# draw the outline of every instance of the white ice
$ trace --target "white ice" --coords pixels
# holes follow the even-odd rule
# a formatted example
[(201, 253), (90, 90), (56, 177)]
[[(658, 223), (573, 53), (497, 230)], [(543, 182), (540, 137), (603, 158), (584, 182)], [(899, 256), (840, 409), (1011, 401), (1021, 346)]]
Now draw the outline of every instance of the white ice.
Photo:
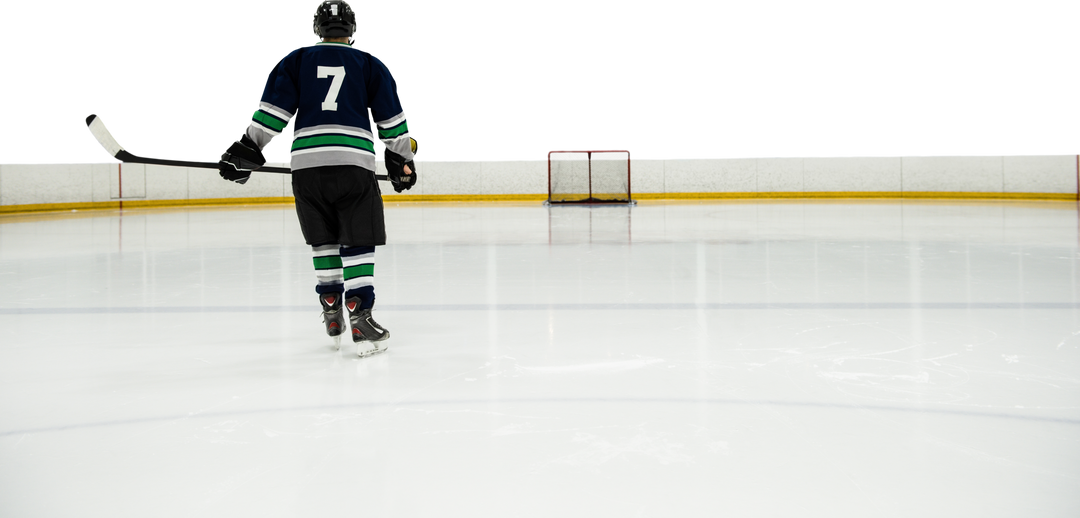
[(393, 332), (387, 354), (359, 360), (350, 344), (337, 352), (321, 329), (310, 256), (290, 207), (89, 212), (0, 218), (0, 517), (287, 517), (380, 516), (557, 517), (825, 516), (834, 517), (1080, 517), (1080, 303), (1077, 204), (1044, 202), (790, 202), (643, 203), (636, 207), (544, 207), (538, 204), (399, 205), (386, 208), (390, 243), (377, 251), (377, 320)]

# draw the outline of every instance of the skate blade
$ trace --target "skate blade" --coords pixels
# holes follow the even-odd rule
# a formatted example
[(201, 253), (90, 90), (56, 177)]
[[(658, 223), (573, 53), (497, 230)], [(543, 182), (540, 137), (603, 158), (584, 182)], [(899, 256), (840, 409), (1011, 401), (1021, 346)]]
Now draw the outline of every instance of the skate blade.
[[(361, 342), (357, 344), (357, 356), (360, 358), (367, 358), (384, 352), (388, 350), (387, 346), (379, 342)], [(370, 345), (370, 348), (365, 348), (365, 344)]]
[(340, 350), (341, 346), (341, 335), (337, 335), (339, 336), (334, 336), (332, 337), (334, 344), (334, 349), (336, 350)]

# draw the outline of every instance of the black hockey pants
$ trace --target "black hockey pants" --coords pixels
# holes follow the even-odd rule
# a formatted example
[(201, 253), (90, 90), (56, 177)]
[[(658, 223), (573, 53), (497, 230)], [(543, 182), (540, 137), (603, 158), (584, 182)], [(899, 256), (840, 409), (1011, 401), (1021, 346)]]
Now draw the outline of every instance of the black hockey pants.
[(325, 166), (292, 171), (292, 183), (296, 210), (303, 235), (308, 245), (338, 244), (349, 247), (385, 245), (386, 239), (383, 206), (380, 190), (374, 172), (357, 166)]

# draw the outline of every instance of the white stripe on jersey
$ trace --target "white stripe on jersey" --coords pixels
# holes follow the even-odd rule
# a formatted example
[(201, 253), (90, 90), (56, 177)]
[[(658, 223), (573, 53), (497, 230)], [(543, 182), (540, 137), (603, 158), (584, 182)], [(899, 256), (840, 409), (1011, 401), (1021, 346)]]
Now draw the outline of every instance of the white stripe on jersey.
[(282, 109), (268, 103), (260, 103), (259, 109), (271, 114), (287, 123), (291, 120), (292, 116)]
[[(406, 133), (393, 138), (385, 139), (381, 139), (383, 143), (388, 145), (402, 141), (409, 143), (410, 137), (408, 133)], [(406, 146), (411, 150), (411, 144), (410, 146)]]
[(266, 151), (273, 145), (273, 141), (282, 135), (281, 134), (255, 121), (248, 119), (244, 126), (244, 135), (247, 135), (247, 138), (251, 138), (262, 151)]
[(377, 126), (380, 128), (386, 129), (390, 128), (399, 124), (405, 120), (405, 114), (403, 113), (398, 114), (398, 115), (384, 121), (376, 121)]
[(252, 122), (249, 127), (253, 127), (263, 131), (272, 137), (275, 137), (281, 134), (279, 132), (262, 125), (258, 123)]
[(348, 126), (334, 125), (321, 125), (306, 128), (294, 132), (294, 138), (301, 138), (321, 134), (340, 134), (364, 138), (369, 140), (373, 140), (373, 134), (362, 128)]
[(319, 153), (329, 151), (344, 151), (369, 156), (373, 156), (374, 152), (363, 149), (349, 147), (325, 146), (324, 147), (320, 147), (297, 150), (291, 151), (291, 155), (293, 156)]

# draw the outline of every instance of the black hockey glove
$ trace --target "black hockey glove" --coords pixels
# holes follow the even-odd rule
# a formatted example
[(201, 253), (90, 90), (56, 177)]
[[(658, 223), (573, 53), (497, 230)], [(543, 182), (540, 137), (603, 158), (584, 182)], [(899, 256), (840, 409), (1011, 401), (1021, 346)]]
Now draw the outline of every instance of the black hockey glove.
[[(386, 168), (388, 173), (388, 177), (395, 191), (399, 193), (405, 190), (409, 190), (417, 182), (417, 172), (415, 164), (412, 160), (407, 161), (401, 156), (386, 148), (384, 155)], [(412, 174), (405, 174), (404, 169), (407, 165)]]
[(222, 156), (218, 164), (219, 168), (219, 175), (223, 178), (243, 185), (250, 177), (251, 171), (264, 165), (266, 161), (257, 144), (245, 134), (239, 141), (233, 143)]
[(235, 182), (239, 184), (245, 184), (250, 177), (252, 171), (237, 170), (232, 163), (222, 161), (218, 163), (219, 169), (219, 174), (223, 179)]

